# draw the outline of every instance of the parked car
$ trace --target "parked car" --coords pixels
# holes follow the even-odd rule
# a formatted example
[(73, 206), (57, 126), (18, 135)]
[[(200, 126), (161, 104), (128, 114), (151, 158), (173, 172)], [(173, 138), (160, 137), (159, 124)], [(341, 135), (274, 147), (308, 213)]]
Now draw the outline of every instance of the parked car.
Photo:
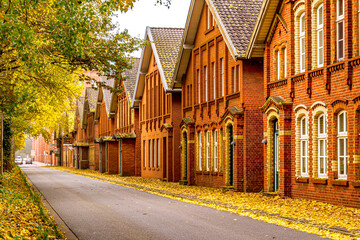
[(32, 159), (30, 158), (26, 158), (25, 160), (25, 164), (32, 164)]
[(18, 156), (18, 157), (15, 158), (15, 164), (19, 165), (23, 164), (23, 159), (22, 158)]

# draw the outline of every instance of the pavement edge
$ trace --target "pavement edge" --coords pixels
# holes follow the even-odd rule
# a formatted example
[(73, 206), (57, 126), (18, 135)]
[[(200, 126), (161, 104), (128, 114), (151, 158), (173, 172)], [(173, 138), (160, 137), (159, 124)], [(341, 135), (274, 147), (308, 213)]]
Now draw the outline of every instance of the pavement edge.
[(41, 198), (42, 202), (44, 206), (49, 212), (55, 221), (58, 227), (65, 235), (67, 240), (78, 240), (78, 239), (74, 233), (67, 225), (63, 220), (53, 208), (50, 204), (44, 197), (43, 195), (39, 190), (32, 182), (28, 177), (26, 173), (21, 169), (21, 170), (26, 178), (27, 181), (31, 187)]

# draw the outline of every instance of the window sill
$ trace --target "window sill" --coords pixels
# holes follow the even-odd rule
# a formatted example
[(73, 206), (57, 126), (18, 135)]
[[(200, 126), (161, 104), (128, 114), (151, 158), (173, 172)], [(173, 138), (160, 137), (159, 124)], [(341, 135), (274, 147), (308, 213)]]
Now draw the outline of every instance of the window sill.
[(296, 179), (295, 179), (297, 183), (309, 183), (309, 177), (296, 177)]
[(210, 172), (208, 171), (203, 172), (204, 175), (210, 175)]
[(202, 171), (196, 171), (196, 175), (202, 175)]
[(216, 176), (218, 175), (218, 172), (212, 172), (211, 175)]
[(346, 180), (341, 179), (337, 179), (332, 181), (332, 185), (337, 186), (348, 186), (348, 181)]
[(327, 185), (327, 182), (328, 180), (324, 178), (314, 178), (312, 182), (313, 184), (322, 185)]

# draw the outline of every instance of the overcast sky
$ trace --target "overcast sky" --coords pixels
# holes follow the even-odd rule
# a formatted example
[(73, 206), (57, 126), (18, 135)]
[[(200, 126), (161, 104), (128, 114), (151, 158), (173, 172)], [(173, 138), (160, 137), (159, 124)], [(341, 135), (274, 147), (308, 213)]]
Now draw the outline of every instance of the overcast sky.
[[(184, 28), (190, 4), (190, 0), (172, 0), (172, 3), (170, 9), (166, 7), (159, 5), (155, 6), (156, 0), (139, 0), (134, 4), (134, 8), (126, 13), (120, 14), (118, 18), (115, 19), (115, 21), (119, 26), (121, 30), (127, 29), (132, 36), (137, 37), (143, 39), (144, 37), (146, 26), (155, 27), (180, 27)], [(134, 53), (133, 55), (140, 58), (141, 51)]]

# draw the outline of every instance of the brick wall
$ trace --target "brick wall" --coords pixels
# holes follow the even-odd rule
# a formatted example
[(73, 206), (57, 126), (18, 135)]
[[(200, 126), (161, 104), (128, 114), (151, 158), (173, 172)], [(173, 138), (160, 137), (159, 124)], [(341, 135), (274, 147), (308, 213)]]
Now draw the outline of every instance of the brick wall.
[[(316, 41), (311, 21), (314, 17), (314, 10), (315, 2), (305, 1), (304, 5), (299, 4), (294, 8), (298, 1), (293, 2), (286, 2), (281, 14), (287, 25), (287, 32), (281, 22), (277, 23), (271, 33), (265, 49), (264, 62), (264, 81), (265, 97), (279, 96), (289, 103), (288, 107), (274, 103), (268, 104), (264, 110), (263, 122), (265, 135), (268, 140), (268, 144), (272, 144), (271, 136), (272, 132), (269, 120), (271, 115), (279, 117), (280, 149), (280, 187), (279, 192), (284, 196), (291, 196), (297, 198), (304, 198), (355, 207), (360, 207), (359, 197), (360, 199), (359, 154), (359, 115), (360, 75), (358, 41), (358, 19), (356, 14), (352, 14), (352, 10), (357, 11), (358, 1), (345, 1), (345, 16), (344, 20), (345, 32), (344, 48), (345, 58), (341, 61), (336, 61), (336, 8), (334, 2), (324, 1), (324, 67), (317, 67), (316, 56)], [(338, 168), (337, 115), (343, 110), (347, 111), (348, 170), (347, 179), (339, 179)], [(327, 120), (327, 172), (325, 177), (318, 177), (317, 117), (319, 112), (324, 113)], [(308, 162), (307, 175), (301, 174), (300, 147), (297, 143), (299, 135), (297, 116), (302, 116), (300, 110), (307, 116), (308, 130)], [(305, 35), (305, 72), (299, 73), (299, 48), (297, 42), (297, 26), (296, 17), (303, 10), (306, 16)], [(276, 49), (284, 43), (287, 47), (287, 77), (277, 79)], [(264, 184), (265, 191), (272, 191), (272, 147), (266, 146), (264, 161), (265, 169)]]

